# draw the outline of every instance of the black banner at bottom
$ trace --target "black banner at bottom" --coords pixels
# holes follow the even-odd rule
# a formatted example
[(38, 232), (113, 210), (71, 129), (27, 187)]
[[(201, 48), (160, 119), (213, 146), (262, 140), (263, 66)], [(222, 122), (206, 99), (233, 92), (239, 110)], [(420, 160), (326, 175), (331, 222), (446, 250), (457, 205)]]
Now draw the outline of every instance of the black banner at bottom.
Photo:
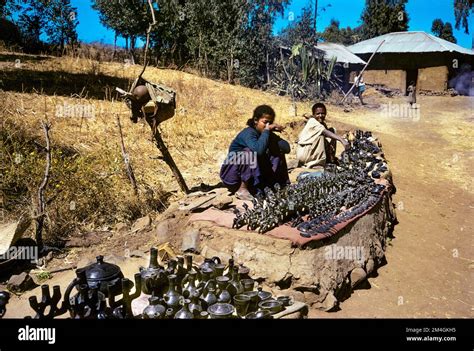
[(336, 349), (347, 347), (369, 349), (390, 345), (398, 345), (404, 349), (457, 350), (474, 350), (473, 324), (472, 320), (466, 319), (319, 319), (293, 320), (31, 320), (2, 320), (0, 322), (0, 351), (20, 350), (32, 348), (64, 350), (68, 348), (94, 350), (114, 346), (124, 349), (134, 345), (141, 348), (147, 345), (154, 346), (167, 345), (171, 342), (176, 347), (184, 347), (188, 342), (194, 347), (200, 344), (204, 347), (220, 339), (228, 341), (226, 348), (241, 347), (248, 341), (252, 340), (252, 345), (261, 342), (268, 346), (273, 343), (277, 345), (287, 341), (293, 345), (310, 344), (312, 348), (329, 347)]

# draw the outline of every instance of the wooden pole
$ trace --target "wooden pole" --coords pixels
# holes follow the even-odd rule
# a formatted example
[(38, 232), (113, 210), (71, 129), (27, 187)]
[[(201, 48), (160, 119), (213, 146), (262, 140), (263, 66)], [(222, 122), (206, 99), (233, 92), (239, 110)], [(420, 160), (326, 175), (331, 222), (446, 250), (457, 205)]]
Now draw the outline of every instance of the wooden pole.
[(150, 23), (146, 33), (146, 43), (144, 53), (144, 64), (143, 68), (138, 77), (138, 81), (139, 80), (145, 71), (146, 68), (148, 64), (147, 54), (149, 46), (150, 36), (150, 34), (153, 28), (157, 23), (155, 15), (153, 6), (151, 0), (148, 0), (148, 5), (149, 5), (152, 17), (152, 22)]
[(138, 188), (136, 183), (136, 179), (134, 175), (133, 169), (130, 163), (129, 156), (126, 151), (124, 143), (121, 125), (119, 116), (117, 114), (116, 116), (117, 126), (118, 126), (120, 137), (121, 146), (121, 150), (124, 162), (126, 167), (126, 171), (133, 188), (135, 196), (138, 196)]
[(189, 190), (183, 177), (167, 148), (162, 138), (159, 130), (157, 126), (155, 127), (151, 124), (150, 124), (155, 142), (157, 147), (163, 155), (163, 159), (170, 168), (181, 189), (185, 194), (189, 194)]
[(43, 242), (42, 233), (44, 224), (45, 216), (45, 212), (46, 202), (44, 198), (44, 193), (50, 177), (51, 159), (51, 151), (49, 133), (50, 127), (51, 127), (49, 123), (42, 121), (41, 123), (44, 133), (46, 141), (46, 162), (45, 171), (44, 175), (43, 180), (38, 190), (38, 194), (37, 213), (35, 214), (36, 226), (36, 239), (39, 250), (41, 251), (43, 247)]
[[(385, 41), (386, 40), (382, 40), (382, 41), (376, 49), (372, 54), (361, 72), (359, 76), (363, 74), (369, 64), (374, 56)], [(355, 86), (355, 85), (357, 82), (355, 80), (352, 86), (348, 92), (346, 93), (341, 101), (342, 104), (351, 92)]]

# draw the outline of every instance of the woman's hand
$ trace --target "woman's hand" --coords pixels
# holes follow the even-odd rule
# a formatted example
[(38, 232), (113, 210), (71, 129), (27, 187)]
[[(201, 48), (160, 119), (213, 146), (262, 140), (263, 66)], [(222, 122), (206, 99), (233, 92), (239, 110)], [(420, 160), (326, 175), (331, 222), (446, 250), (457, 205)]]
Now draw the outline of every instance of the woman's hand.
[(272, 131), (280, 132), (284, 130), (285, 128), (285, 127), (275, 123), (273, 124), (267, 123), (265, 129)]

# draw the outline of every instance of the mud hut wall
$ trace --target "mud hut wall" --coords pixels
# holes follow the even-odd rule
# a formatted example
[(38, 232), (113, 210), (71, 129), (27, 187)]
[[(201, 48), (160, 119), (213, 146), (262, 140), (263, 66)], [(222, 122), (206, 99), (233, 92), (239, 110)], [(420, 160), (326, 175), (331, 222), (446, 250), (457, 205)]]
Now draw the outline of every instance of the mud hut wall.
[(418, 71), (417, 89), (418, 91), (422, 90), (437, 91), (443, 91), (447, 89), (448, 73), (448, 68), (445, 66), (441, 66), (437, 67), (420, 68)]
[[(367, 84), (382, 84), (390, 88), (395, 88), (405, 92), (406, 82), (406, 70), (418, 70), (418, 77), (417, 86), (423, 90), (442, 91), (446, 89), (448, 80), (457, 74), (458, 70), (463, 64), (468, 63), (472, 64), (474, 58), (469, 55), (465, 55), (454, 52), (434, 52), (430, 53), (379, 53), (375, 55), (367, 68), (364, 78)], [(357, 55), (367, 61), (370, 57), (370, 53)], [(405, 80), (401, 77), (404, 76)]]
[(403, 92), (405, 92), (406, 76), (406, 71), (402, 70), (366, 70), (364, 73), (364, 80), (366, 84), (380, 84), (386, 86), (387, 88), (398, 89)]

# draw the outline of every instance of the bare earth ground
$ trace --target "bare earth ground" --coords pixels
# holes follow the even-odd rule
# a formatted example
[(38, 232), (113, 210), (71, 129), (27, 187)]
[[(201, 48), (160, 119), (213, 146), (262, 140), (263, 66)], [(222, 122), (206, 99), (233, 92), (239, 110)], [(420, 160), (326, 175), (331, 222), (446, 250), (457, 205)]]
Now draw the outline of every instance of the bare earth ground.
[[(389, 116), (374, 104), (404, 104), (404, 98), (384, 98), (369, 90), (366, 101), (373, 107), (356, 107), (350, 112), (344, 112), (341, 107), (329, 106), (328, 120), (341, 131), (353, 128), (372, 130), (381, 142), (392, 171), (397, 192), (394, 197), (399, 223), (395, 228), (394, 237), (386, 253), (387, 264), (378, 270), (378, 275), (371, 277), (366, 285), (353, 292), (352, 296), (342, 303), (339, 311), (328, 313), (312, 309), (309, 316), (315, 318), (349, 318), (354, 317), (385, 318), (436, 317), (440, 318), (461, 317), (474, 317), (474, 275), (473, 224), (474, 196), (472, 188), (474, 123), (474, 97), (418, 97), (420, 115), (401, 116), (394, 112)], [(221, 145), (222, 133), (217, 134), (216, 129), (205, 131), (209, 120), (192, 118), (192, 126), (200, 135), (193, 135), (200, 143), (189, 142), (179, 152), (180, 142), (165, 138), (179, 166), (193, 160), (194, 164), (183, 173), (186, 178), (213, 184), (218, 180), (218, 167), (215, 157), (194, 158), (194, 154), (203, 146), (209, 154), (225, 150), (228, 145)], [(235, 132), (241, 128), (251, 109), (258, 103), (268, 101), (275, 106), (279, 117), (289, 108), (289, 100), (238, 87), (229, 87), (221, 83), (198, 83), (187, 75), (185, 81), (195, 88), (207, 85), (220, 89), (224, 86), (227, 99), (223, 103), (212, 100), (212, 110), (224, 111), (224, 103), (232, 112), (222, 114), (223, 122), (235, 114), (239, 115), (239, 121), (225, 131), (229, 143)], [(71, 251), (63, 262), (55, 262), (54, 266), (63, 265), (86, 256), (115, 251), (127, 245), (127, 237), (114, 238), (97, 247)], [(32, 312), (27, 305), (28, 293), (11, 301), (6, 317), (21, 317)], [(121, 266), (126, 276), (130, 278), (144, 259), (129, 259)], [(70, 282), (73, 272), (56, 273), (47, 283), (65, 285)], [(165, 129), (165, 136), (170, 136), (181, 128), (179, 124), (170, 124)], [(146, 247), (146, 238), (128, 238), (135, 246)], [(283, 136), (293, 141), (299, 130), (287, 130)], [(139, 142), (136, 157), (152, 145)], [(307, 112), (310, 104), (299, 104), (299, 114)], [(201, 101), (188, 98), (184, 102), (191, 106)], [(284, 123), (291, 121), (286, 115), (279, 119)], [(219, 121), (212, 120), (213, 126), (218, 126)], [(208, 149), (210, 139), (215, 146)], [(206, 115), (204, 107), (198, 114)], [(184, 95), (190, 95), (190, 91), (184, 90)], [(16, 94), (23, 98), (25, 94)], [(176, 120), (183, 120), (179, 115)], [(146, 163), (141, 168), (146, 169)]]
[(326, 313), (313, 310), (310, 317), (392, 317), (399, 318), (422, 317), (470, 317), (474, 316), (473, 243), (473, 203), (472, 180), (473, 163), (472, 138), (473, 99), (460, 97), (420, 97), (419, 102), (421, 115), (418, 122), (382, 116), (378, 113), (367, 113), (364, 117), (347, 115), (347, 121), (363, 128), (372, 130), (379, 136), (393, 172), (397, 191), (393, 201), (400, 207), (397, 212), (399, 223), (395, 228), (393, 243), (386, 252), (387, 264), (378, 270), (378, 276), (369, 279), (370, 289), (357, 289), (349, 299), (341, 304), (341, 310), (335, 313)]

